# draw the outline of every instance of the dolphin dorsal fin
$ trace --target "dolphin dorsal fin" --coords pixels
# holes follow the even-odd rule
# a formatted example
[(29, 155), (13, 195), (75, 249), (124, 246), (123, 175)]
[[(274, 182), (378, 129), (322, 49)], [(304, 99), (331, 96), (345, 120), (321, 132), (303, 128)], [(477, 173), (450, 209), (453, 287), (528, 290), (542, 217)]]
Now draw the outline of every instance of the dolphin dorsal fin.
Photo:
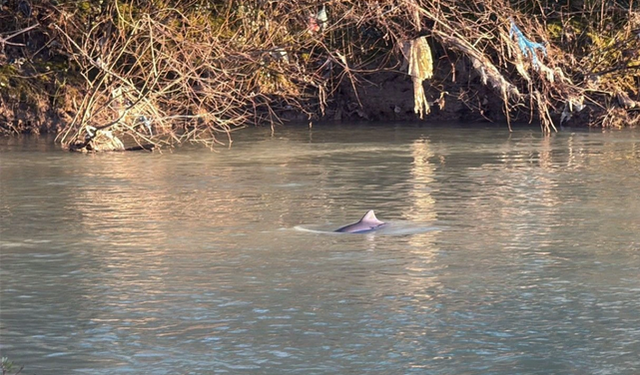
[(374, 210), (369, 210), (362, 218), (359, 222), (363, 222), (379, 224), (383, 223), (375, 216)]
[(385, 223), (377, 219), (373, 210), (369, 210), (358, 222), (347, 225), (340, 228), (336, 230), (336, 232), (359, 233), (364, 233), (372, 231), (377, 229), (385, 224)]

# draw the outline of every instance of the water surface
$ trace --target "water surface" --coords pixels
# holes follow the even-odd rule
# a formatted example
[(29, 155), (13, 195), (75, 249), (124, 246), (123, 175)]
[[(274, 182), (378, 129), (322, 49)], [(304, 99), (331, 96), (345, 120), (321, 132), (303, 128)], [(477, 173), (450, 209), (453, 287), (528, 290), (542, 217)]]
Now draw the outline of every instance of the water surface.
[[(163, 153), (116, 153), (86, 155), (65, 153), (41, 138), (0, 139), (0, 346), (3, 355), (25, 366), (25, 374), (213, 374), (222, 373), (311, 374), (638, 374), (640, 363), (640, 131), (587, 132), (567, 130), (544, 138), (537, 129), (520, 129), (511, 134), (503, 129), (405, 127), (279, 129), (274, 136), (258, 128), (237, 133), (232, 148), (204, 149), (187, 147)], [(423, 230), (359, 235), (318, 233), (295, 230), (298, 225), (332, 229), (360, 218), (370, 208), (380, 219)]]

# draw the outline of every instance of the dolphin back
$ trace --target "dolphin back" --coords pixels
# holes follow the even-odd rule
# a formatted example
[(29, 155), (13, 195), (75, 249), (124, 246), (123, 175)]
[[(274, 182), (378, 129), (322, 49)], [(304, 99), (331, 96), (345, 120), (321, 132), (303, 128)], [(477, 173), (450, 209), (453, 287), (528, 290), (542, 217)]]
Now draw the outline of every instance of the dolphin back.
[(336, 230), (335, 232), (352, 233), (364, 233), (368, 232), (373, 231), (380, 228), (385, 225), (385, 223), (377, 219), (373, 210), (369, 210), (359, 221), (342, 227)]

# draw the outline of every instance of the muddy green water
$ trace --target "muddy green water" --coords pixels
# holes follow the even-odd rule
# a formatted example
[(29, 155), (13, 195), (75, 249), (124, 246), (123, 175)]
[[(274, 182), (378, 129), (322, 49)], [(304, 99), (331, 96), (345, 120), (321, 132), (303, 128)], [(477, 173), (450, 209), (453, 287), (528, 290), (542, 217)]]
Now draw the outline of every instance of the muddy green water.
[[(537, 129), (504, 130), (502, 129), (403, 127), (317, 127), (313, 129), (279, 129), (273, 137), (262, 128), (238, 132), (232, 147), (209, 150), (187, 147), (160, 154), (128, 153), (84, 155), (62, 152), (45, 139), (0, 139), (0, 347), (3, 355), (25, 366), (24, 374), (433, 374), (638, 374), (640, 370), (640, 131), (589, 132), (567, 130), (544, 138)], [(358, 219), (369, 209), (375, 209), (379, 219), (391, 222), (396, 230), (362, 235), (323, 233)]]

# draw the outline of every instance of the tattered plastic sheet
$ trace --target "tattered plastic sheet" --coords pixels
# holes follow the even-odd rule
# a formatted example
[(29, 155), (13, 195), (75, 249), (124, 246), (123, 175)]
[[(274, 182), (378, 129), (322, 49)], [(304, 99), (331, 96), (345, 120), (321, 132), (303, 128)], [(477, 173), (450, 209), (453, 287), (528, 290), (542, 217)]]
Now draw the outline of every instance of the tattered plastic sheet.
[(412, 78), (414, 89), (414, 111), (421, 119), (430, 112), (430, 107), (425, 94), (423, 84), (423, 80), (430, 79), (433, 75), (433, 63), (432, 54), (427, 40), (425, 36), (403, 43), (402, 51), (404, 56), (408, 63), (408, 73)]

